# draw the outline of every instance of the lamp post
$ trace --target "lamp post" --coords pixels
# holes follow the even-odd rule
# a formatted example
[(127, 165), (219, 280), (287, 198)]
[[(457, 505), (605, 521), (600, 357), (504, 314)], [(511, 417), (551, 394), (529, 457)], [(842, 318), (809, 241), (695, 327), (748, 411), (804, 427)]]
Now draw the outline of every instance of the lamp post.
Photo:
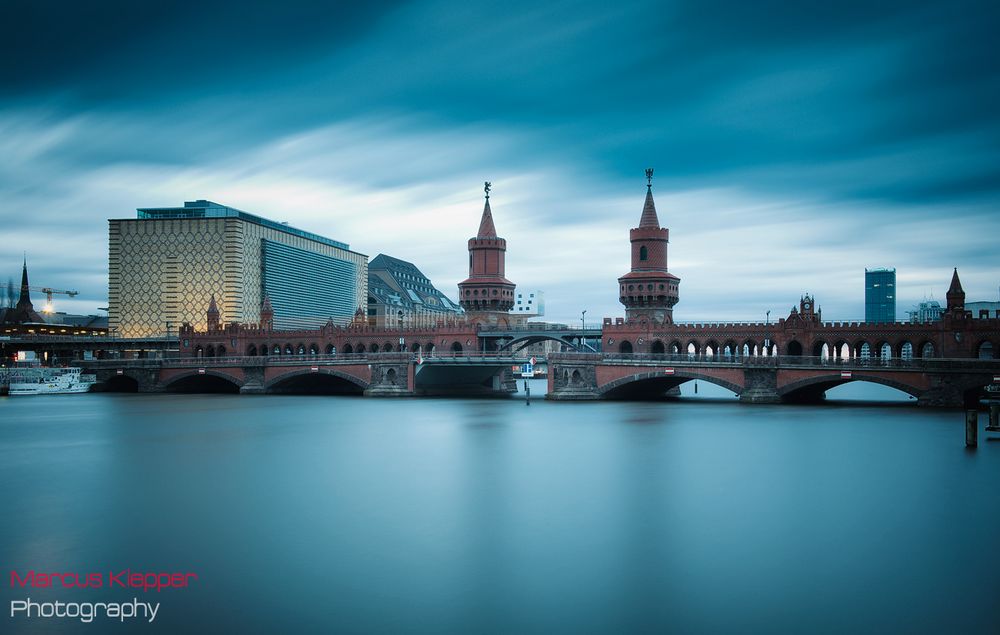
[(585, 343), (585, 316), (587, 311), (583, 309), (581, 316), (581, 335), (580, 339), (581, 349), (582, 350)]

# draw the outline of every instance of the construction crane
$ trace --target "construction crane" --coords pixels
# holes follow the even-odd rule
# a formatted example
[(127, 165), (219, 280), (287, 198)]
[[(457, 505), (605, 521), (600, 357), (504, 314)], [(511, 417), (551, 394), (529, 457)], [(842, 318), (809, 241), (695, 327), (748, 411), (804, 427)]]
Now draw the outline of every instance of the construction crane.
[(46, 294), (46, 304), (42, 311), (47, 314), (53, 313), (52, 298), (52, 294), (63, 294), (72, 297), (76, 296), (80, 292), (73, 290), (61, 290), (48, 287), (29, 287), (29, 291), (40, 292)]

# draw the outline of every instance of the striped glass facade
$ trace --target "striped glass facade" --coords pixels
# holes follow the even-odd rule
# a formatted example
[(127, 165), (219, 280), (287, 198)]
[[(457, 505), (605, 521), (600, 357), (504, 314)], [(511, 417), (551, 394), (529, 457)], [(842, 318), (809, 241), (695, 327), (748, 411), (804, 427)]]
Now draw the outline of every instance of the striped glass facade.
[(274, 329), (292, 329), (318, 328), (331, 319), (336, 325), (350, 322), (357, 307), (355, 289), (353, 283), (356, 277), (356, 265), (351, 262), (264, 239), (262, 243), (262, 293), (269, 297), (274, 313)]
[(892, 323), (896, 321), (896, 304), (895, 289), (896, 273), (895, 269), (865, 269), (865, 321), (869, 323)]

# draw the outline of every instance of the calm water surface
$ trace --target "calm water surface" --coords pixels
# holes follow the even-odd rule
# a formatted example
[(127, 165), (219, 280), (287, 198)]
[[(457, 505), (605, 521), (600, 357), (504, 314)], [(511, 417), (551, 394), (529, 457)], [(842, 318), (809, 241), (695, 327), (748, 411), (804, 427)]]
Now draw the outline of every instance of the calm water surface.
[[(978, 451), (965, 451), (962, 412), (881, 406), (741, 406), (732, 401), (659, 403), (549, 403), (537, 400), (366, 399), (349, 397), (91, 394), (0, 399), (0, 562), (4, 567), (2, 632), (268, 632), (409, 633), (772, 632), (1000, 632), (1000, 444), (981, 439)], [(145, 594), (140, 590), (10, 589), (9, 570), (104, 571), (128, 567), (138, 571), (194, 571), (200, 578), (191, 588)], [(162, 604), (154, 625), (9, 619), (9, 601), (30, 595), (35, 600), (153, 600)]]

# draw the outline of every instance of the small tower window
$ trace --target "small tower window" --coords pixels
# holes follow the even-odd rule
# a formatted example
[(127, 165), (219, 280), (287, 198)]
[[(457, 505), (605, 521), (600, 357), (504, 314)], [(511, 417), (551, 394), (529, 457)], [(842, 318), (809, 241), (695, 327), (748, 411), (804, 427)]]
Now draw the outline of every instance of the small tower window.
[(640, 252), (639, 256), (641, 261), (646, 261), (648, 257), (648, 254), (647, 247), (643, 245), (643, 246), (640, 247)]

